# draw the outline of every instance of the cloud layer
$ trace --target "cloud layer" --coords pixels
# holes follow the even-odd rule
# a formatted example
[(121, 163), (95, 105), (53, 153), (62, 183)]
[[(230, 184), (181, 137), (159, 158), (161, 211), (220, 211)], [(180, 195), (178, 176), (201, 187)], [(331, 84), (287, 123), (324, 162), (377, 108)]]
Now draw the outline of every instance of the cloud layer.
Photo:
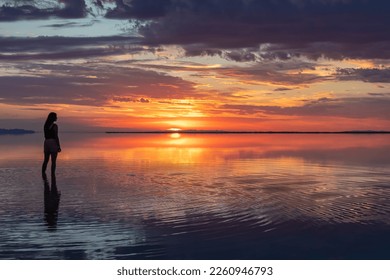
[(335, 118), (349, 120), (348, 125), (368, 120), (373, 124), (379, 119), (382, 126), (389, 125), (390, 75), (390, 2), (386, 0), (126, 0), (26, 0), (16, 1), (0, 0), (0, 20), (5, 26), (0, 31), (0, 105), (9, 110), (8, 116), (24, 110), (23, 114), (59, 105), (63, 106), (93, 108), (105, 115), (100, 119), (109, 120), (112, 113), (117, 118), (120, 114), (124, 125), (127, 118), (160, 118), (170, 119), (181, 117), (193, 120), (199, 117), (218, 120), (235, 119), (239, 126), (278, 118), (287, 125), (291, 120), (298, 119), (303, 123), (321, 119), (323, 123)]
[(109, 11), (107, 15), (131, 19), (150, 20), (139, 26), (139, 31), (144, 37), (146, 43), (153, 44), (174, 44), (181, 45), (192, 50), (197, 48), (200, 53), (217, 53), (221, 49), (257, 48), (265, 44), (272, 44), (272, 46), (251, 54), (243, 55), (232, 53), (226, 55), (236, 60), (248, 60), (253, 59), (254, 55), (269, 55), (284, 57), (307, 55), (313, 57), (323, 56), (330, 57), (363, 57), (368, 58), (389, 57), (389, 39), (388, 34), (390, 7), (390, 3), (384, 0), (368, 1), (363, 0), (349, 1), (271, 0), (258, 1), (244, 0), (232, 0), (228, 1), (220, 0), (201, 1), (189, 0), (143, 1), (126, 1), (116, 0), (117, 8)]
[[(223, 54), (226, 58), (238, 61), (246, 61), (269, 57), (287, 58), (299, 56), (339, 58), (390, 58), (390, 40), (388, 35), (390, 23), (390, 2), (385, 0), (353, 0), (324, 0), (320, 1), (304, 0), (266, 0), (262, 1), (248, 0), (103, 0), (83, 1), (76, 0), (46, 1), (42, 5), (42, 1), (26, 0), (0, 5), (0, 21), (15, 21), (20, 19), (65, 18), (82, 18), (92, 14), (97, 8), (106, 18), (131, 20), (131, 28), (136, 27), (143, 39), (141, 43), (149, 45), (179, 45), (184, 47), (188, 54), (221, 54), (222, 50), (231, 50)], [(242, 52), (242, 48), (254, 48), (250, 51)]]

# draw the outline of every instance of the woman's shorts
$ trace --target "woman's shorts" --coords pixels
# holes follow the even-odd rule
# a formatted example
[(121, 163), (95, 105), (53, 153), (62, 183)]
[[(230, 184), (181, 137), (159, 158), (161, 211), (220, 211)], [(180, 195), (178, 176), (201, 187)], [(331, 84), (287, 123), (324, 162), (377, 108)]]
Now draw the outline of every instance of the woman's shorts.
[(47, 153), (58, 153), (59, 148), (57, 143), (55, 139), (46, 139), (44, 142), (44, 152)]

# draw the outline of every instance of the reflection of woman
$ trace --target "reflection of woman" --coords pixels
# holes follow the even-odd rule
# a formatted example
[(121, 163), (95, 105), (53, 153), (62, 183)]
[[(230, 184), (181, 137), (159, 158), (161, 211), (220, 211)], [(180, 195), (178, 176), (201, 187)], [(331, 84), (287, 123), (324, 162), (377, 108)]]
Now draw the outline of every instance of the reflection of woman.
[(44, 147), (44, 161), (42, 167), (42, 173), (45, 173), (50, 157), (51, 159), (51, 172), (53, 176), (55, 173), (56, 165), (56, 161), (58, 152), (61, 152), (60, 143), (58, 135), (58, 127), (55, 122), (57, 119), (57, 113), (51, 112), (48, 116), (46, 121), (44, 125), (44, 134), (45, 138)]
[(61, 195), (57, 188), (56, 181), (56, 177), (52, 176), (51, 188), (50, 188), (48, 180), (46, 174), (43, 174), (44, 186), (44, 215), (47, 226), (51, 229), (55, 229), (55, 228), (57, 224), (58, 216), (58, 212), (60, 200)]

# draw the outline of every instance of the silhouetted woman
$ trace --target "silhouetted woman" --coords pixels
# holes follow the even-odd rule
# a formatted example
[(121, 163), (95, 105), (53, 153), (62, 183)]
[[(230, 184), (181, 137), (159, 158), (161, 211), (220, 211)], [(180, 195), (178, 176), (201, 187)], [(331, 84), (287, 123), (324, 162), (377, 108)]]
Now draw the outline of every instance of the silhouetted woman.
[(51, 112), (48, 116), (46, 121), (44, 125), (44, 134), (45, 138), (44, 147), (44, 161), (42, 167), (42, 174), (46, 173), (46, 169), (50, 158), (51, 158), (51, 173), (53, 177), (55, 175), (56, 165), (56, 161), (58, 153), (61, 152), (60, 143), (58, 135), (58, 127), (55, 122), (57, 119), (57, 113)]

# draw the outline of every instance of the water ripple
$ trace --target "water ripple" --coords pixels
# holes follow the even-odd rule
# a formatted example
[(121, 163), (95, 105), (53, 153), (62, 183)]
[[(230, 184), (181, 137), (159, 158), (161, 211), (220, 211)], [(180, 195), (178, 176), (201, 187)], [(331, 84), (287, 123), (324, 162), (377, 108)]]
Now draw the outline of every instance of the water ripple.
[(0, 166), (0, 259), (117, 259), (158, 258), (222, 258), (233, 255), (237, 258), (297, 258), (311, 255), (314, 248), (319, 248), (317, 252), (339, 252), (337, 246), (348, 252), (358, 245), (342, 237), (357, 233), (359, 238), (379, 248), (375, 240), (387, 240), (390, 232), (390, 185), (389, 166), (346, 165), (337, 161), (325, 162), (306, 161), (301, 158), (260, 158), (257, 152), (254, 158), (227, 155), (235, 152), (222, 150), (207, 162), (165, 162), (158, 160), (123, 156), (120, 160), (110, 156), (98, 159), (63, 160), (59, 162), (57, 185), (62, 194), (59, 205), (57, 223), (50, 226), (45, 222), (44, 209), (44, 187), (38, 171), (40, 162), (31, 160), (24, 167), (22, 162), (4, 163)]

